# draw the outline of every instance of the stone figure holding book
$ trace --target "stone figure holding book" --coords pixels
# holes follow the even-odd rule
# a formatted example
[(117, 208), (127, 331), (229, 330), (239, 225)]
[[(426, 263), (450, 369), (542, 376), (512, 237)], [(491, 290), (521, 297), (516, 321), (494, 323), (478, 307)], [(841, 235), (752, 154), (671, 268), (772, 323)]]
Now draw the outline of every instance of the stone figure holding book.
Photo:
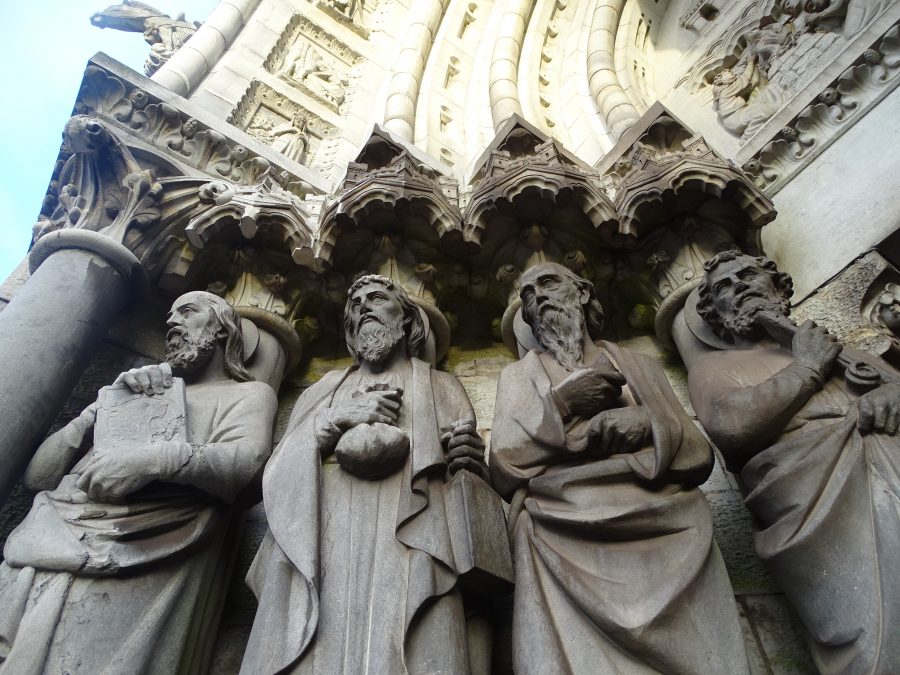
[(46, 673), (170, 673), (190, 668), (194, 623), (203, 620), (210, 580), (216, 567), (234, 503), (259, 475), (269, 453), (277, 397), (269, 385), (254, 381), (243, 365), (243, 344), (239, 319), (227, 302), (207, 292), (191, 292), (177, 299), (169, 312), (166, 363), (123, 372), (114, 384), (101, 390), (97, 401), (41, 445), (28, 468), (25, 485), (39, 491), (27, 517), (7, 538), (0, 574), (0, 672), (20, 675)]
[(547, 673), (747, 673), (748, 667), (736, 606), (724, 564), (713, 540), (711, 512), (698, 486), (706, 480), (713, 466), (712, 449), (681, 406), (656, 360), (599, 338), (604, 315), (590, 283), (559, 264), (547, 263), (529, 268), (521, 278), (522, 317), (533, 333), (535, 348), (503, 370), (499, 379), (489, 464), (496, 488), (511, 502), (509, 516), (516, 568), (513, 638), (514, 671), (519, 675)]
[(789, 319), (792, 280), (769, 260), (728, 250), (707, 261), (702, 284), (686, 306), (684, 323), (675, 336), (689, 369), (690, 398), (699, 418), (722, 453), (730, 470), (741, 475), (746, 491), (746, 505), (756, 518), (755, 548), (808, 628), (814, 661), (822, 674), (900, 673), (900, 641), (895, 639), (900, 597), (900, 373), (879, 358), (839, 344), (834, 337), (810, 321), (796, 327)]
[[(424, 314), (400, 286), (384, 276), (366, 275), (350, 286), (344, 317), (347, 345), (358, 364), (328, 373), (304, 392), (295, 406), (285, 435), (267, 465), (262, 486), (269, 529), (247, 578), (260, 603), (240, 672), (255, 675), (274, 673), (484, 673), (489, 664), (474, 664), (485, 651), (472, 649), (462, 581), (465, 568), (454, 531), (462, 520), (451, 494), (462, 472), (472, 472), (467, 487), (485, 486), (484, 445), (477, 433), (473, 408), (459, 380), (419, 359), (428, 333)], [(509, 554), (500, 499), (484, 525), (498, 533), (490, 543)]]

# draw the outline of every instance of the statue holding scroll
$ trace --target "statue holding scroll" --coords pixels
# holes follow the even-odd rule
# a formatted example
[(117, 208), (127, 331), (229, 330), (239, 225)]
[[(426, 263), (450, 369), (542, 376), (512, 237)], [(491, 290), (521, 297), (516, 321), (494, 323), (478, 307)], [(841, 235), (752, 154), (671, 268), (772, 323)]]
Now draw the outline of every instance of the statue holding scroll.
[(235, 501), (260, 472), (270, 450), (276, 397), (270, 386), (254, 381), (244, 366), (241, 327), (235, 311), (220, 297), (197, 291), (176, 299), (168, 318), (166, 364), (123, 372), (112, 386), (102, 388), (98, 401), (41, 444), (24, 477), (29, 488), (39, 490), (29, 514), (7, 539), (0, 576), (0, 670), (5, 673), (171, 673), (191, 666), (185, 651), (195, 648), (194, 621), (201, 621), (208, 604), (209, 578), (216, 565)]
[(735, 603), (723, 561), (714, 542), (710, 510), (698, 487), (709, 475), (714, 463), (711, 448), (683, 409), (655, 360), (605, 341), (597, 342), (604, 317), (591, 283), (558, 264), (548, 263), (531, 267), (521, 278), (522, 315), (537, 342), (534, 349), (503, 370), (499, 380), (489, 463), (495, 486), (511, 503), (509, 515), (516, 567), (513, 637), (514, 669), (518, 675), (546, 673), (747, 673), (748, 666)]
[(746, 504), (757, 519), (756, 550), (772, 572), (809, 632), (814, 660), (821, 673), (900, 673), (900, 641), (894, 639), (900, 607), (900, 466), (900, 376), (882, 360), (841, 345), (823, 329), (809, 321), (798, 327), (788, 320), (792, 282), (767, 259), (729, 250), (709, 260), (696, 300), (688, 299), (684, 323), (675, 336), (689, 369), (690, 396), (699, 418), (721, 451), (730, 470), (740, 473), (747, 491)]
[[(484, 476), (483, 444), (476, 432), (473, 408), (459, 380), (419, 360), (428, 331), (422, 312), (399, 285), (384, 276), (364, 275), (349, 289), (344, 318), (347, 346), (358, 365), (330, 372), (300, 395), (284, 436), (267, 466), (262, 484), (269, 529), (247, 577), (260, 603), (241, 670), (246, 674), (295, 673), (472, 673), (463, 592), (458, 581), (464, 570), (453, 527), (460, 521), (449, 491), (465, 471)], [(493, 522), (499, 535), (492, 545), (508, 548), (499, 500)]]

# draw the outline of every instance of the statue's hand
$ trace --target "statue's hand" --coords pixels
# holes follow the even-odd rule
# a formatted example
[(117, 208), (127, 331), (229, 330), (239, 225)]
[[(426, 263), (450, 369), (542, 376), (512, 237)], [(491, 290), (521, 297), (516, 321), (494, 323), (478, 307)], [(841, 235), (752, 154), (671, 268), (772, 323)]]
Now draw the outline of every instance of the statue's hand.
[(329, 411), (329, 418), (332, 424), (342, 432), (362, 424), (372, 424), (378, 422), (392, 425), (396, 425), (401, 405), (403, 390), (399, 388), (377, 391), (371, 391), (363, 392), (351, 399), (332, 406)]
[(841, 351), (842, 347), (836, 340), (835, 336), (829, 334), (825, 328), (817, 326), (813, 321), (808, 320), (795, 331), (792, 343), (792, 350), (795, 362), (800, 365), (810, 368), (823, 378), (827, 378), (831, 371), (834, 363)]
[(553, 388), (553, 395), (557, 402), (564, 417), (575, 415), (590, 417), (621, 395), (622, 387), (626, 382), (624, 376), (607, 362), (574, 371)]
[(649, 416), (641, 406), (630, 406), (603, 411), (598, 414), (591, 420), (589, 437), (593, 442), (589, 443), (589, 447), (594, 447), (604, 456), (631, 452), (646, 444), (651, 437), (651, 425)]
[(474, 421), (458, 420), (453, 425), (452, 430), (442, 435), (442, 443), (447, 454), (448, 470), (451, 476), (462, 469), (475, 473), (488, 482), (488, 476), (487, 467), (484, 461), (485, 444), (477, 432)]
[(867, 434), (872, 432), (896, 435), (900, 426), (900, 384), (885, 384), (861, 396), (857, 402), (859, 413), (858, 428), (861, 434)]
[(111, 503), (120, 502), (127, 496), (154, 481), (169, 478), (190, 459), (189, 449), (183, 447), (180, 453), (174, 443), (149, 449), (137, 448), (118, 448), (113, 452), (96, 454), (82, 472), (76, 483), (77, 487), (88, 495), (92, 501)]
[(155, 394), (162, 394), (166, 388), (171, 387), (173, 383), (173, 376), (171, 366), (165, 362), (158, 365), (149, 365), (123, 372), (116, 379), (112, 386), (124, 384), (135, 393), (141, 393), (151, 396)]

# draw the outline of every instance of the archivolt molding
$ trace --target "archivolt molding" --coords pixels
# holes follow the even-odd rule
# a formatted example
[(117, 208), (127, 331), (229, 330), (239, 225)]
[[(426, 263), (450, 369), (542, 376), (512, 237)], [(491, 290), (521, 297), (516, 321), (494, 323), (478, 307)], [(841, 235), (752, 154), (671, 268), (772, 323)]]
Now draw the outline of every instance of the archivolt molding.
[(417, 0), (412, 24), (408, 29), (404, 45), (398, 57), (391, 82), (385, 110), (384, 127), (404, 141), (412, 141), (414, 136), (416, 104), (418, 99), (419, 89), (434, 38), (450, 0)]
[(521, 115), (522, 111), (517, 81), (522, 46), (525, 36), (525, 32), (535, 6), (535, 0), (512, 0), (501, 17), (500, 26), (496, 39), (489, 72), (489, 91), (492, 121), (495, 130), (499, 130), (504, 122), (514, 114)]
[(619, 80), (615, 63), (615, 50), (616, 36), (625, 0), (596, 0), (591, 21), (590, 34), (588, 44), (588, 74), (590, 91), (598, 114), (612, 137), (617, 140), (640, 116), (636, 108), (632, 105)]
[(817, 96), (815, 100), (781, 130), (778, 138), (770, 142), (741, 167), (753, 180), (756, 186), (770, 196), (775, 194), (801, 170), (833, 143), (848, 129), (896, 88), (900, 81), (900, 25), (895, 25), (871, 48), (865, 51), (855, 64), (847, 69)]

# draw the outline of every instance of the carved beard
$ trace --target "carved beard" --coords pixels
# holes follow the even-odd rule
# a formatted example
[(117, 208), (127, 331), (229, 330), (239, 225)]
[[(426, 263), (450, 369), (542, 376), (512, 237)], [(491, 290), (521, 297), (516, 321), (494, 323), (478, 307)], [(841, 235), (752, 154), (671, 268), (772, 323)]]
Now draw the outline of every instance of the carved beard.
[(406, 337), (402, 325), (398, 324), (387, 325), (374, 318), (368, 318), (358, 328), (354, 340), (355, 350), (360, 360), (370, 363), (379, 364), (389, 356), (395, 347)]
[(220, 340), (217, 336), (217, 327), (207, 325), (198, 337), (194, 338), (182, 326), (174, 326), (167, 332), (166, 341), (166, 360), (176, 373), (187, 374), (199, 370), (207, 364), (218, 346)]
[(766, 311), (781, 315), (788, 316), (790, 311), (790, 301), (784, 298), (750, 296), (743, 299), (737, 298), (738, 306), (731, 316), (721, 316), (723, 328), (730, 335), (750, 340), (756, 340), (766, 335), (765, 330), (757, 324), (757, 317), (760, 312)]
[(553, 303), (545, 302), (538, 310), (539, 316), (535, 334), (540, 344), (546, 349), (553, 353), (559, 363), (568, 371), (572, 371), (581, 366), (583, 358), (583, 339), (584, 335), (583, 314), (580, 308), (575, 309)]

